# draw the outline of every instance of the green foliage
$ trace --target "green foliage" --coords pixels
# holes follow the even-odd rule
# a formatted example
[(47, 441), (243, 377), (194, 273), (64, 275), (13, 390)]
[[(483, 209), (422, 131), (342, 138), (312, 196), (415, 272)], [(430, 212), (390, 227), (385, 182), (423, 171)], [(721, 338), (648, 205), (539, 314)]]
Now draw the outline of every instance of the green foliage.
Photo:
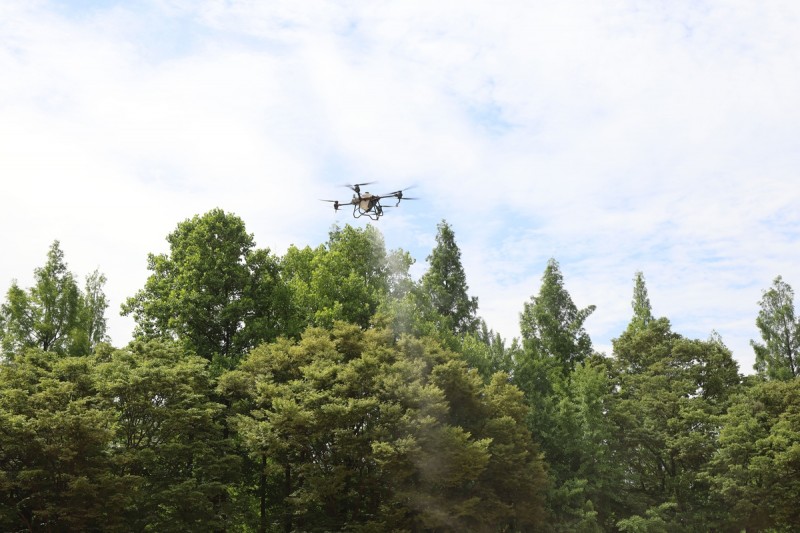
[(233, 497), (240, 471), (239, 458), (230, 451), (220, 420), (223, 406), (210, 399), (212, 388), (205, 359), (188, 356), (173, 345), (151, 342), (134, 344), (130, 350), (114, 350), (106, 346), (90, 357), (62, 357), (55, 353), (28, 349), (0, 368), (0, 530), (113, 531), (211, 531), (228, 527), (230, 517), (236, 515), (239, 502)]
[(297, 309), (296, 325), (311, 325), (330, 327), (337, 319), (368, 327), (380, 304), (391, 294), (403, 294), (409, 285), (408, 270), (411, 264), (410, 256), (402, 252), (394, 252), (387, 256), (382, 235), (372, 226), (360, 229), (348, 225), (343, 228), (333, 227), (326, 245), (315, 249), (290, 247), (283, 261), (283, 269)]
[(511, 373), (513, 369), (513, 362), (511, 356), (511, 350), (506, 348), (504, 339), (499, 334), (489, 329), (485, 322), (481, 320), (481, 327), (476, 333), (466, 334), (459, 339), (458, 348), (468, 366), (477, 370), (484, 380), (488, 381), (497, 372)]
[(767, 379), (790, 380), (800, 375), (800, 319), (795, 318), (794, 299), (794, 293), (790, 285), (785, 282), (778, 275), (770, 289), (764, 292), (760, 304), (761, 309), (756, 320), (756, 324), (760, 331), (764, 344), (751, 341), (756, 357), (754, 368), (759, 375)]
[(584, 330), (583, 324), (595, 309), (594, 304), (579, 310), (573, 302), (571, 297), (564, 287), (563, 278), (558, 263), (555, 259), (549, 259), (538, 295), (531, 297), (531, 301), (525, 303), (520, 322), (521, 333), (525, 348), (530, 357), (552, 359), (558, 362), (565, 377), (576, 365), (584, 360), (590, 355), (592, 350), (590, 337)]
[(255, 249), (252, 235), (247, 233), (243, 221), (238, 217), (216, 208), (202, 216), (196, 216), (179, 224), (176, 230), (167, 237), (170, 247), (170, 254), (148, 255), (148, 269), (152, 272), (143, 288), (122, 305), (123, 315), (132, 315), (136, 321), (135, 337), (145, 339), (163, 338), (180, 340), (187, 349), (207, 359), (218, 359), (223, 366), (230, 366), (250, 348), (265, 340), (272, 340), (287, 329), (290, 315), (289, 296), (280, 277), (278, 260), (266, 250)]
[(110, 457), (112, 475), (129, 483), (125, 519), (130, 530), (185, 531), (211, 531), (223, 528), (236, 503), (230, 495), (239, 476), (240, 460), (230, 448), (220, 418), (224, 407), (210, 397), (213, 389), (206, 359), (188, 355), (175, 344), (161, 341), (135, 342), (129, 349), (112, 351), (101, 358), (96, 367), (98, 393), (105, 412), (112, 417), (114, 427)]
[(638, 330), (646, 327), (653, 319), (652, 311), (643, 273), (640, 271), (635, 273), (634, 282), (634, 289), (632, 301), (633, 315), (629, 328)]
[(428, 270), (422, 277), (421, 281), (422, 289), (430, 299), (430, 303), (434, 309), (444, 320), (441, 328), (449, 329), (456, 334), (461, 334), (475, 331), (478, 325), (476, 314), (478, 303), (477, 297), (471, 297), (467, 295), (468, 288), (466, 277), (461, 261), (461, 253), (455, 241), (455, 234), (445, 220), (437, 225), (436, 246), (427, 258), (430, 266)]
[(654, 318), (642, 272), (635, 273), (631, 323), (613, 343), (613, 359), (594, 352), (583, 325), (595, 307), (578, 309), (567, 292), (556, 260), (549, 260), (540, 289), (520, 313), (522, 338), (507, 343), (476, 316), (477, 300), (469, 297), (452, 228), (442, 221), (428, 271), (417, 284), (408, 273), (414, 260), (403, 250), (388, 252), (375, 226), (333, 228), (325, 245), (289, 249), (281, 259), (257, 248), (238, 217), (216, 210), (183, 222), (169, 236), (170, 254), (148, 256), (151, 273), (144, 288), (123, 306), (137, 321), (137, 339), (123, 350), (105, 344), (105, 277), (95, 271), (79, 289), (56, 240), (29, 290), (13, 283), (0, 310), (0, 531), (624, 531), (628, 532), (791, 531), (800, 523), (800, 382), (796, 376), (797, 325), (791, 288), (778, 277), (762, 299), (757, 323), (764, 343), (755, 343), (758, 376), (742, 379), (728, 349), (714, 332), (708, 340), (690, 340), (672, 331), (669, 319)]
[(85, 293), (80, 290), (73, 274), (68, 270), (59, 242), (54, 241), (48, 252), (46, 265), (34, 270), (35, 285), (27, 290), (22, 290), (15, 281), (7, 292), (6, 302), (0, 308), (0, 337), (4, 356), (10, 356), (27, 348), (35, 347), (60, 354), (83, 355), (90, 353), (96, 344), (106, 340), (106, 322), (104, 317), (107, 301), (102, 289), (106, 281), (104, 276), (96, 271), (87, 277)]
[(617, 356), (618, 386), (613, 414), (621, 461), (626, 465), (624, 499), (631, 515), (640, 517), (631, 522), (620, 521), (619, 527), (629, 531), (707, 531), (720, 511), (708, 502), (709, 488), (703, 473), (715, 450), (715, 437), (720, 431), (731, 393), (737, 390), (739, 382), (738, 368), (728, 349), (715, 337), (705, 341), (687, 339), (671, 332), (667, 319), (661, 318), (651, 322), (642, 329), (630, 328), (614, 342), (614, 351)]
[(800, 498), (800, 377), (789, 381), (777, 381), (757, 383), (736, 398), (726, 416), (719, 437), (719, 447), (710, 463), (709, 474), (714, 496), (725, 511), (720, 524), (728, 530), (767, 531), (792, 531), (800, 524), (800, 508), (796, 505)]
[(501, 526), (527, 528), (542, 521), (541, 492), (545, 481), (540, 458), (524, 424), (524, 407), (521, 394), (501, 373), (487, 385), (457, 357), (434, 343), (404, 337), (395, 345), (388, 330), (363, 330), (338, 322), (332, 330), (310, 329), (297, 344), (284, 340), (255, 349), (234, 376), (221, 378), (228, 393), (241, 389), (233, 383), (249, 383), (252, 409), (235, 417), (235, 425), (253, 455), (263, 458), (267, 515), (275, 519), (274, 528), (312, 530), (406, 530), (437, 529), (485, 530)]
[(98, 524), (119, 525), (117, 513), (121, 510), (119, 496), (125, 492), (125, 482), (110, 475), (106, 451), (112, 438), (111, 417), (99, 405), (91, 375), (91, 361), (88, 357), (68, 358), (33, 348), (16, 354), (15, 361), (0, 365), (0, 508), (0, 530), (95, 530)]

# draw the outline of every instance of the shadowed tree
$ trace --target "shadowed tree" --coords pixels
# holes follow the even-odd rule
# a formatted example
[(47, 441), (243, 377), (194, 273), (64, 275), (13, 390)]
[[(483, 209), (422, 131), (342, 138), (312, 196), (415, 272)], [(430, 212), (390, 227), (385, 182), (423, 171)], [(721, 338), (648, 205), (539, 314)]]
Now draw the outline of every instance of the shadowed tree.
[(707, 531), (713, 529), (723, 511), (709, 502), (709, 483), (704, 472), (716, 449), (715, 439), (720, 430), (722, 417), (728, 408), (731, 396), (739, 387), (738, 367), (729, 350), (715, 333), (707, 341), (688, 339), (672, 331), (668, 318), (651, 319), (644, 325), (641, 319), (650, 313), (642, 313), (643, 278), (637, 276), (635, 282), (632, 320), (625, 332), (613, 342), (617, 380), (610, 417), (613, 421), (618, 463), (624, 465), (624, 483), (618, 492), (625, 509), (619, 510), (617, 526), (624, 531)]
[(775, 380), (755, 384), (735, 399), (726, 416), (718, 440), (718, 449), (710, 464), (709, 475), (713, 487), (712, 495), (722, 510), (720, 531), (796, 531), (800, 518), (800, 459), (800, 379), (785, 381)]

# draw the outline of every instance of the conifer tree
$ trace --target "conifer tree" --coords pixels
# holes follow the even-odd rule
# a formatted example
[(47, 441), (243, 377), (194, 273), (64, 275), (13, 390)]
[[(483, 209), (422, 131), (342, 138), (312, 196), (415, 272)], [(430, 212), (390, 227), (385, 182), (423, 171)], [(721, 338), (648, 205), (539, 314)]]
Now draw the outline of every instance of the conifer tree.
[(72, 272), (68, 269), (60, 243), (56, 239), (50, 247), (45, 265), (34, 270), (34, 286), (24, 291), (15, 281), (7, 292), (6, 302), (0, 308), (1, 321), (0, 338), (5, 356), (11, 356), (25, 348), (34, 347), (59, 354), (82, 355), (88, 354), (98, 342), (105, 340), (106, 325), (104, 313), (108, 303), (102, 289), (106, 278), (96, 271), (86, 278), (86, 292), (81, 291)]
[(575, 365), (586, 359), (592, 352), (591, 340), (582, 325), (595, 309), (594, 304), (579, 310), (564, 286), (563, 277), (558, 262), (554, 259), (550, 259), (543, 275), (539, 293), (524, 304), (524, 309), (521, 315), (520, 325), (522, 337), (525, 347), (537, 357), (558, 360), (565, 375), (574, 369)]
[(454, 333), (459, 334), (475, 331), (478, 326), (478, 320), (476, 316), (478, 301), (477, 297), (469, 297), (465, 273), (461, 261), (461, 252), (455, 241), (455, 235), (450, 225), (444, 219), (437, 227), (436, 245), (427, 259), (430, 266), (428, 270), (421, 279), (422, 289), (429, 295), (432, 306), (438, 313), (446, 319), (447, 325)]
[(647, 326), (653, 319), (651, 306), (643, 273), (641, 271), (637, 271), (634, 278), (634, 287), (632, 303), (633, 313), (633, 317), (629, 327), (640, 329)]
[(727, 409), (731, 394), (737, 390), (739, 382), (738, 367), (729, 350), (715, 334), (705, 341), (686, 338), (672, 331), (668, 318), (652, 319), (646, 304), (643, 277), (636, 275), (633, 304), (634, 315), (628, 328), (613, 343), (617, 380), (610, 417), (614, 425), (614, 445), (619, 463), (627, 465), (619, 494), (624, 508), (618, 511), (617, 527), (624, 531), (706, 531), (712, 529), (720, 511), (708, 502), (709, 484), (704, 471), (715, 452), (715, 437), (720, 432), (720, 417)]

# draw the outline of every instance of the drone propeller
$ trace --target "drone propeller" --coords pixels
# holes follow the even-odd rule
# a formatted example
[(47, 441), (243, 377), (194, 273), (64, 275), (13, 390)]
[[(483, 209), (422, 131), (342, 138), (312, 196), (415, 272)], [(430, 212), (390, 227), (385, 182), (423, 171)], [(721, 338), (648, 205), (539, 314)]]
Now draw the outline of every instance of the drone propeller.
[(397, 199), (397, 204), (398, 206), (401, 200), (414, 200), (419, 199), (414, 197), (408, 197), (404, 196), (404, 191), (405, 191), (414, 187), (413, 185), (402, 189), (383, 196), (388, 197), (393, 197)]
[(320, 201), (333, 203), (335, 205), (333, 206), (335, 211), (338, 211), (342, 204), (340, 201), (336, 200), (334, 200), (320, 199)]
[(344, 186), (349, 188), (355, 192), (355, 193), (360, 195), (360, 187), (363, 186), (369, 185), (374, 183), (376, 182), (364, 182), (366, 183), (352, 184), (345, 184)]

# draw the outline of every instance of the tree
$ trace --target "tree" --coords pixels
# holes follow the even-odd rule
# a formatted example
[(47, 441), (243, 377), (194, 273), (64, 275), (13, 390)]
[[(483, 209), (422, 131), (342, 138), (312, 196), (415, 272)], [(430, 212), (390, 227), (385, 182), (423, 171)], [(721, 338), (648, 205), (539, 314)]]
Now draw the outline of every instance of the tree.
[(497, 372), (511, 373), (513, 369), (513, 362), (511, 358), (511, 351), (505, 346), (505, 341), (500, 334), (489, 329), (485, 321), (481, 319), (479, 329), (474, 333), (463, 335), (460, 339), (458, 350), (463, 356), (465, 361), (471, 368), (475, 368), (487, 383)]
[(101, 344), (92, 356), (68, 357), (30, 347), (19, 354), (10, 362), (0, 365), (0, 530), (5, 531), (218, 531), (231, 526), (236, 519), (246, 515), (247, 494), (237, 490), (241, 474), (239, 457), (233, 452), (220, 423), (223, 406), (209, 398), (213, 391), (207, 360), (183, 352), (175, 343), (135, 342), (126, 350), (116, 350)]
[(795, 317), (794, 300), (794, 294), (791, 286), (779, 276), (774, 280), (771, 288), (763, 293), (760, 303), (761, 309), (756, 320), (756, 324), (761, 333), (764, 344), (751, 340), (751, 345), (756, 353), (756, 361), (754, 368), (759, 375), (767, 379), (782, 380), (790, 380), (800, 375), (800, 320)]
[(793, 531), (800, 522), (800, 509), (797, 504), (800, 497), (800, 397), (800, 378), (787, 381), (773, 381), (757, 383), (735, 399), (724, 418), (719, 437), (719, 447), (709, 466), (708, 473), (712, 488), (712, 496), (722, 510), (719, 530), (734, 531)]
[(223, 418), (224, 406), (213, 398), (214, 389), (208, 360), (185, 352), (178, 343), (159, 340), (133, 341), (128, 348), (120, 350), (109, 349), (98, 355), (94, 371), (99, 405), (111, 420), (112, 435), (106, 453), (113, 478), (126, 482), (125, 507), (119, 511), (128, 531), (218, 531), (230, 526), (235, 516), (244, 514), (237, 496), (242, 464), (226, 434)]
[(528, 530), (542, 523), (544, 474), (540, 456), (524, 423), (526, 409), (520, 392), (500, 373), (487, 384), (456, 355), (428, 339), (419, 340), (404, 336), (397, 341), (389, 330), (336, 322), (332, 329), (309, 328), (298, 342), (283, 339), (255, 348), (238, 369), (221, 376), (221, 389), (232, 399), (248, 389), (249, 402), (236, 401), (249, 406), (234, 417), (234, 425), (262, 469), (262, 530), (278, 526), (283, 530), (460, 530), (483, 531), (506, 528)]
[(81, 291), (73, 275), (68, 269), (59, 241), (54, 241), (48, 252), (46, 265), (34, 270), (35, 285), (26, 291), (13, 282), (7, 294), (6, 302), (0, 308), (0, 313), (3, 317), (2, 342), (4, 355), (10, 356), (28, 347), (35, 347), (60, 354), (81, 355), (89, 353), (97, 343), (105, 340), (106, 325), (104, 315), (107, 303), (102, 289), (106, 278), (96, 271), (87, 278), (86, 292)]
[(709, 485), (703, 474), (715, 451), (715, 438), (721, 428), (721, 419), (739, 385), (738, 367), (730, 352), (718, 337), (713, 335), (707, 341), (687, 339), (673, 332), (666, 317), (650, 321), (644, 328), (629, 328), (613, 343), (618, 380), (611, 414), (617, 439), (619, 463), (625, 465), (623, 501), (627, 510), (619, 514), (618, 528), (627, 531), (703, 531), (711, 529), (718, 519), (720, 509), (708, 502)]
[(344, 321), (357, 324), (365, 328), (369, 326), (378, 308), (389, 300), (395, 300), (403, 297), (411, 290), (412, 282), (407, 272), (413, 261), (408, 254), (399, 249), (387, 254), (383, 237), (373, 225), (360, 229), (347, 225), (343, 228), (333, 227), (326, 244), (315, 249), (290, 247), (283, 259), (282, 265), (287, 282), (291, 290), (293, 305), (297, 312), (293, 323), (302, 331), (307, 325), (331, 327), (335, 321)]
[(124, 495), (128, 486), (125, 479), (112, 477), (107, 453), (112, 443), (112, 419), (97, 400), (92, 357), (63, 357), (53, 352), (44, 352), (37, 348), (28, 348), (16, 354), (12, 363), (0, 365), (0, 487), (0, 531), (123, 531), (125, 524), (120, 518), (124, 505)]
[(548, 498), (555, 531), (591, 531), (614, 530), (616, 518), (625, 509), (621, 497), (624, 487), (624, 466), (620, 459), (614, 425), (612, 421), (615, 406), (612, 392), (615, 384), (610, 371), (611, 361), (597, 353), (576, 366), (567, 383), (558, 384), (553, 400), (552, 425), (545, 434), (548, 438), (547, 457), (552, 483)]
[(255, 249), (253, 236), (247, 233), (243, 221), (237, 216), (215, 209), (207, 213), (181, 222), (167, 238), (170, 245), (170, 254), (148, 255), (148, 268), (152, 273), (141, 290), (122, 305), (123, 315), (132, 315), (136, 321), (135, 335), (139, 338), (170, 338), (180, 340), (186, 348), (208, 359), (220, 358), (224, 365), (230, 366), (250, 348), (265, 340), (271, 340), (284, 332), (290, 311), (287, 291), (280, 276), (278, 260), (266, 250)]
[(75, 332), (73, 345), (70, 351), (74, 355), (91, 353), (100, 343), (108, 342), (109, 338), (106, 333), (107, 327), (105, 312), (108, 307), (108, 301), (103, 291), (103, 287), (106, 282), (106, 277), (97, 270), (86, 277), (85, 287), (80, 297), (79, 304), (79, 314), (78, 321), (80, 326)]
[(653, 319), (652, 311), (643, 273), (639, 271), (635, 273), (634, 282), (634, 288), (632, 301), (633, 317), (629, 326), (630, 328), (641, 329), (647, 326)]
[(432, 306), (445, 320), (445, 327), (457, 334), (461, 334), (475, 331), (478, 324), (476, 313), (478, 305), (477, 297), (471, 297), (467, 295), (468, 288), (466, 277), (461, 261), (461, 253), (455, 241), (454, 231), (444, 219), (437, 227), (436, 245), (427, 259), (430, 266), (428, 270), (422, 277), (421, 281), (422, 289), (429, 295)]
[(550, 259), (543, 275), (540, 290), (537, 296), (531, 297), (531, 301), (525, 303), (520, 319), (521, 334), (525, 348), (537, 357), (556, 360), (566, 377), (576, 366), (592, 353), (591, 339), (584, 329), (583, 324), (595, 309), (594, 304), (579, 310), (566, 290), (558, 262), (554, 259)]

